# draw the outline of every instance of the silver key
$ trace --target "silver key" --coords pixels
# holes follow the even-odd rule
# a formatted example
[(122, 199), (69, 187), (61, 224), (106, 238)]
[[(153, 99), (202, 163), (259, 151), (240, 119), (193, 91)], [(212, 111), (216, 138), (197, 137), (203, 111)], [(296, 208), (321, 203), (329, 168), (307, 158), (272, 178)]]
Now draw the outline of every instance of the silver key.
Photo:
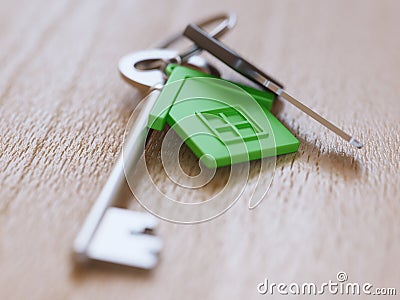
[[(124, 170), (124, 161), (130, 164), (125, 166), (125, 170), (132, 170), (142, 154), (148, 132), (147, 123), (148, 116), (160, 92), (155, 88), (144, 101), (142, 109), (135, 122), (130, 133), (128, 133), (124, 150), (125, 160), (121, 154), (99, 197), (87, 217), (83, 226), (74, 243), (74, 252), (77, 262), (84, 262), (90, 260), (97, 260), (147, 269), (153, 268), (157, 261), (157, 253), (161, 250), (162, 244), (160, 238), (147, 234), (147, 230), (153, 230), (159, 221), (150, 214), (112, 207), (126, 193), (127, 185)], [(159, 58), (164, 59), (170, 59), (175, 55), (175, 51), (161, 50), (159, 51), (146, 51), (135, 53), (122, 59), (120, 63), (120, 69), (123, 75), (143, 87), (147, 87), (164, 83), (164, 78), (160, 70), (139, 70), (135, 68), (136, 64), (145, 59)]]
[[(148, 130), (147, 124), (149, 115), (159, 95), (166, 76), (160, 69), (145, 70), (137, 68), (141, 63), (167, 62), (172, 61), (180, 56), (175, 51), (163, 49), (156, 49), (132, 53), (120, 59), (119, 68), (122, 76), (130, 83), (138, 87), (150, 89), (150, 93), (140, 104), (141, 110), (133, 124), (131, 130), (127, 135), (123, 153), (118, 160), (100, 195), (86, 219), (83, 226), (74, 243), (74, 252), (77, 262), (85, 262), (91, 260), (101, 261), (147, 269), (153, 268), (157, 262), (157, 255), (162, 247), (161, 239), (147, 233), (156, 227), (158, 219), (148, 213), (144, 213), (113, 207), (119, 199), (123, 196), (127, 189), (126, 176), (131, 176), (136, 164), (143, 153)], [(196, 68), (206, 72), (215, 72), (215, 68), (210, 67), (201, 57), (194, 59), (186, 61), (187, 65), (196, 64)]]
[[(195, 46), (179, 55), (176, 51), (164, 49), (147, 50), (133, 53), (122, 58), (119, 63), (119, 70), (125, 80), (139, 88), (150, 89), (150, 93), (140, 104), (141, 110), (134, 123), (131, 130), (127, 135), (123, 154), (119, 158), (99, 197), (93, 206), (82, 227), (74, 243), (73, 250), (77, 262), (85, 262), (94, 260), (147, 269), (154, 267), (157, 262), (158, 254), (162, 247), (161, 239), (147, 233), (156, 227), (158, 220), (149, 214), (113, 207), (124, 194), (128, 187), (125, 176), (131, 176), (135, 166), (143, 153), (147, 135), (149, 130), (147, 126), (148, 117), (160, 93), (166, 78), (163, 69), (166, 63), (175, 61), (211, 74), (219, 76), (218, 70), (211, 66), (202, 58), (195, 55), (202, 50)], [(235, 25), (236, 19), (233, 14), (221, 14), (199, 23), (200, 26), (208, 25), (218, 21), (220, 22), (210, 34), (216, 37), (222, 35)], [(175, 36), (166, 42), (163, 47), (167, 47), (179, 38)]]
[(207, 51), (236, 71), (249, 79), (284, 99), (302, 111), (327, 128), (348, 142), (353, 146), (359, 149), (363, 147), (362, 143), (311, 109), (284, 90), (282, 84), (281, 84), (243, 58), (238, 54), (194, 24), (189, 24), (185, 30), (184, 35), (191, 39), (194, 42), (201, 48)]

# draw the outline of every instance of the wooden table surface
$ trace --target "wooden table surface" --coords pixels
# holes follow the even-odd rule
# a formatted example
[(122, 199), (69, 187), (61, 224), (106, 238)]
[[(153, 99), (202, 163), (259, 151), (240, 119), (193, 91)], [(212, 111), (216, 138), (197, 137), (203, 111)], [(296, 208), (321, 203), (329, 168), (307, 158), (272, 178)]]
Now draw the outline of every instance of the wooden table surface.
[[(400, 177), (399, 173), (400, 121), (400, 22), (398, 1), (244, 1), (233, 3), (226, 1), (48, 1), (17, 1), (2, 1), (0, 9), (0, 228), (0, 298), (5, 299), (258, 299), (257, 286), (265, 277), (275, 282), (322, 282), (335, 279), (338, 271), (345, 271), (352, 282), (371, 282), (377, 287), (397, 287), (400, 294)], [(358, 151), (288, 104), (280, 106), (278, 117), (302, 141), (298, 153), (279, 157), (274, 179), (266, 198), (256, 210), (248, 211), (246, 199), (242, 199), (220, 218), (198, 225), (179, 225), (162, 221), (157, 233), (165, 241), (159, 265), (151, 272), (96, 266), (76, 268), (71, 259), (72, 243), (119, 154), (126, 124), (133, 109), (143, 95), (120, 79), (117, 70), (118, 59), (124, 54), (149, 47), (172, 33), (182, 30), (187, 23), (226, 10), (238, 13), (238, 25), (223, 39), (232, 47), (285, 83), (289, 91), (303, 99), (310, 106), (363, 141), (366, 147)], [(198, 164), (187, 148), (183, 148), (182, 162), (189, 170)], [(158, 176), (156, 183), (172, 193), (175, 188), (162, 176)], [(158, 151), (149, 151), (152, 169), (159, 168)], [(230, 70), (223, 68), (224, 77), (247, 82)], [(133, 200), (129, 204), (139, 209), (139, 205)], [(158, 142), (153, 136), (150, 149)]]

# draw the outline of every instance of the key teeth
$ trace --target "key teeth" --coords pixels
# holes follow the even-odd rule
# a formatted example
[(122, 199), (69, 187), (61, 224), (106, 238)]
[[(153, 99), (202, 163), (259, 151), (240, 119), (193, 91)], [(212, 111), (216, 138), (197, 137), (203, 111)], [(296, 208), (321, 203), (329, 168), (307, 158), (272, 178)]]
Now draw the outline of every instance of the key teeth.
[(112, 207), (108, 208), (85, 254), (91, 259), (101, 261), (145, 269), (150, 269), (154, 267), (158, 260), (158, 254), (162, 248), (162, 242), (160, 238), (146, 233), (146, 229), (154, 229), (160, 221), (150, 214)]

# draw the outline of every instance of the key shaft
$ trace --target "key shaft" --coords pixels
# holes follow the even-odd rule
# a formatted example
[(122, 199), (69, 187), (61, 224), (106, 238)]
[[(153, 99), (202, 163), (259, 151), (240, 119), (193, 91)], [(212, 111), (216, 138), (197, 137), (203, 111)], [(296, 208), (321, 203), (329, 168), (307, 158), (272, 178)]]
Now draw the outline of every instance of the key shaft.
[(117, 202), (127, 189), (126, 174), (127, 176), (133, 171), (136, 164), (143, 153), (146, 139), (149, 130), (147, 126), (148, 117), (160, 93), (160, 89), (153, 89), (150, 93), (139, 105), (142, 105), (141, 111), (133, 124), (132, 129), (127, 135), (125, 143), (125, 147), (100, 194), (87, 217), (74, 243), (74, 251), (77, 261), (82, 262), (88, 260), (87, 250), (98, 227), (107, 209)]

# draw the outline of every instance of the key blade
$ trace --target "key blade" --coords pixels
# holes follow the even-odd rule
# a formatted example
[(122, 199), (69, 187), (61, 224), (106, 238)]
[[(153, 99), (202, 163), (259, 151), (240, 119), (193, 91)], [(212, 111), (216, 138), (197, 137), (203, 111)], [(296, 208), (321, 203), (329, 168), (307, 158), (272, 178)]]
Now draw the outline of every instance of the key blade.
[(107, 210), (87, 250), (86, 254), (89, 259), (113, 263), (133, 267), (145, 269), (150, 269), (154, 267), (158, 260), (158, 254), (162, 248), (162, 243), (160, 238), (146, 233), (145, 230), (154, 230), (158, 223), (158, 219), (147, 213), (143, 213), (120, 208), (110, 207)]

